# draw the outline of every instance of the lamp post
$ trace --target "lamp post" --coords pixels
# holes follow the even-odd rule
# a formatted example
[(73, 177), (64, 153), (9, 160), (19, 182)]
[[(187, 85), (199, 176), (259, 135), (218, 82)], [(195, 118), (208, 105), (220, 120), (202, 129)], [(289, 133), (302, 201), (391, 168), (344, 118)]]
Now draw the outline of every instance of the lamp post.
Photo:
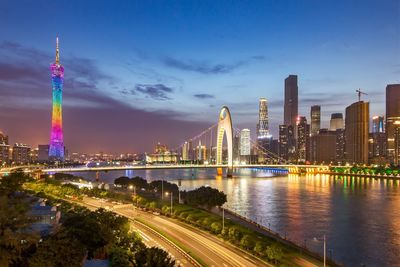
[[(172, 218), (173, 203), (173, 192), (171, 192), (171, 197), (170, 202), (171, 200), (170, 209), (170, 214)], [(167, 197), (169, 194), (169, 192), (164, 193), (166, 194)]]
[(224, 213), (224, 207), (222, 207), (222, 232), (224, 232), (224, 222), (225, 218)]
[[(323, 262), (324, 260), (323, 266), (326, 267), (326, 237), (324, 233), (323, 238)], [(320, 241), (322, 240), (318, 240), (318, 238), (314, 237), (314, 240), (316, 241)]]

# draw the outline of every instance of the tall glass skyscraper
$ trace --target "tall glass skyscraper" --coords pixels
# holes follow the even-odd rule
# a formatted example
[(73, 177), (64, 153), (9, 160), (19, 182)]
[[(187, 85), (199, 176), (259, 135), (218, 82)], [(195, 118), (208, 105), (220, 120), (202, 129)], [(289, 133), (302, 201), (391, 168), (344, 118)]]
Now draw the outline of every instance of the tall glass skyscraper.
[(267, 137), (269, 136), (269, 132), (268, 113), (268, 104), (267, 99), (263, 98), (260, 98), (259, 103), (259, 121), (257, 125), (257, 137), (258, 139), (262, 139)]
[(319, 132), (321, 123), (320, 116), (321, 118), (321, 107), (318, 105), (315, 105), (311, 106), (311, 135), (315, 135)]
[(60, 64), (59, 59), (59, 42), (57, 36), (56, 43), (56, 52), (55, 63), (51, 64), (50, 68), (51, 72), (52, 82), (52, 95), (53, 99), (52, 114), (52, 120), (51, 135), (49, 151), (49, 158), (52, 160), (64, 161), (64, 144), (63, 140), (62, 117), (62, 95), (64, 76), (64, 67)]

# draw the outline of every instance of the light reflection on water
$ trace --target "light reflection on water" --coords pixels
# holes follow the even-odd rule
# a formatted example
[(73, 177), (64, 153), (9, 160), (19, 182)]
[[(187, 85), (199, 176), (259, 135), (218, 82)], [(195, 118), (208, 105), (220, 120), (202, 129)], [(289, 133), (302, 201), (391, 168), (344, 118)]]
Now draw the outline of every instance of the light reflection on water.
[[(309, 175), (303, 176), (293, 175), (277, 176), (272, 172), (253, 169), (242, 169), (234, 173), (234, 178), (224, 178), (216, 176), (215, 170), (198, 169), (186, 170), (152, 170), (114, 171), (100, 174), (102, 181), (113, 182), (114, 178), (124, 175), (131, 177), (138, 175), (151, 181), (163, 178), (177, 183), (181, 179), (182, 188), (187, 190), (206, 185), (222, 190), (227, 194), (228, 200), (226, 207), (264, 225), (298, 243), (322, 254), (323, 243), (314, 240), (326, 234), (329, 250), (335, 260), (350, 266), (359, 266), (363, 263), (369, 266), (400, 266), (399, 254), (400, 250), (400, 190), (399, 181), (387, 179), (380, 179), (353, 177), (343, 177), (323, 175)], [(80, 175), (91, 180), (95, 180), (95, 173), (80, 173)]]

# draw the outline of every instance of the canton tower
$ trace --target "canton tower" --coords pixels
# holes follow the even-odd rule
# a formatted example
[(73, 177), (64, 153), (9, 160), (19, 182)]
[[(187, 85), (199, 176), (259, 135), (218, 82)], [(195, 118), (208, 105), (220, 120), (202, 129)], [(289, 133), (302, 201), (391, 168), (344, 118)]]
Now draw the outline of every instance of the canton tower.
[(51, 64), (50, 68), (51, 72), (52, 86), (52, 118), (51, 137), (49, 149), (49, 158), (52, 160), (64, 161), (64, 144), (63, 140), (62, 117), (62, 93), (64, 77), (64, 67), (60, 64), (59, 59), (59, 42), (57, 36), (56, 43), (56, 52), (55, 63)]

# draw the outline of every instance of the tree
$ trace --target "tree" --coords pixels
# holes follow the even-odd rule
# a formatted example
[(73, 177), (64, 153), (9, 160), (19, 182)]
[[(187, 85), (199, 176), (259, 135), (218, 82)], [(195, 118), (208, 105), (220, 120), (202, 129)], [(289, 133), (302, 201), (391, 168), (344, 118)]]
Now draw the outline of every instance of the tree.
[(281, 245), (277, 243), (273, 243), (273, 244), (267, 247), (266, 253), (267, 257), (271, 260), (274, 260), (275, 264), (281, 259), (283, 255), (283, 251)]
[(231, 240), (240, 241), (242, 236), (242, 234), (238, 228), (234, 226), (229, 228), (228, 235)]
[(185, 202), (190, 205), (195, 206), (204, 206), (209, 209), (216, 206), (222, 206), (227, 200), (226, 194), (216, 189), (209, 187), (202, 186), (202, 187), (189, 191), (185, 191), (181, 194)]
[(130, 255), (128, 250), (118, 247), (114, 246), (110, 251), (109, 255), (110, 263), (110, 267), (132, 267), (134, 266), (132, 262), (132, 255)]
[(254, 245), (254, 241), (252, 240), (251, 236), (247, 235), (244, 235), (241, 240), (241, 244), (244, 248), (249, 249), (253, 249)]
[(167, 252), (161, 249), (154, 247), (153, 247), (143, 250), (142, 250), (135, 254), (135, 258), (136, 266), (151, 267), (171, 267), (175, 266), (175, 260), (171, 259)]
[(119, 185), (123, 187), (127, 187), (129, 185), (130, 181), (131, 181), (129, 177), (123, 176), (120, 177), (115, 179), (114, 182), (115, 185)]
[(0, 180), (0, 194), (3, 195), (7, 195), (12, 194), (19, 191), (22, 191), (22, 185), (26, 182), (32, 179), (29, 175), (25, 174), (22, 170), (18, 169), (17, 171), (12, 172), (8, 175), (7, 176), (3, 176)]
[(215, 222), (211, 224), (211, 231), (216, 234), (217, 234), (221, 233), (222, 227), (221, 223), (219, 222)]
[(262, 256), (264, 255), (265, 251), (265, 247), (263, 242), (259, 241), (257, 241), (254, 247), (254, 251), (258, 254)]
[(81, 266), (81, 264), (85, 254), (85, 247), (76, 239), (68, 235), (67, 231), (60, 231), (49, 238), (40, 243), (35, 253), (30, 257), (29, 262), (29, 266), (34, 267), (53, 266), (68, 267)]

